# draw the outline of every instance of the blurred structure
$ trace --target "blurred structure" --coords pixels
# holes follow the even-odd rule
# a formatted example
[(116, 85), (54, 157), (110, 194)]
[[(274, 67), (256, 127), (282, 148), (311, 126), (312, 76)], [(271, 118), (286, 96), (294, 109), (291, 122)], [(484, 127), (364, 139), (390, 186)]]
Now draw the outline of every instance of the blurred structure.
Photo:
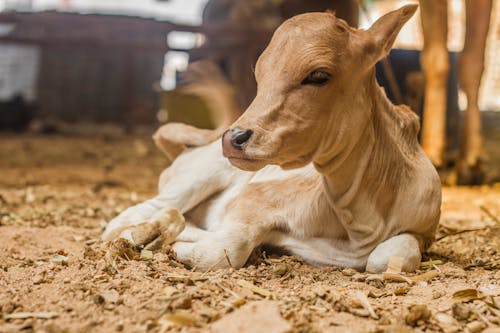
[[(26, 55), (26, 46), (34, 55), (30, 57), (11, 57), (18, 65), (17, 77), (10, 76), (8, 86), (16, 86), (20, 80), (32, 80), (22, 84), (36, 87), (27, 100), (31, 102), (35, 100), (38, 107), (38, 116), (44, 118), (50, 117), (69, 121), (85, 120), (90, 121), (121, 121), (132, 124), (138, 122), (152, 122), (158, 106), (157, 98), (152, 88), (153, 84), (159, 80), (163, 64), (163, 57), (167, 49), (165, 41), (165, 31), (172, 27), (168, 24), (140, 18), (100, 15), (87, 15), (53, 12), (21, 13), (0, 14), (0, 22), (9, 22), (15, 26), (12, 31), (0, 38), (0, 48), (24, 50)], [(28, 78), (22, 72), (33, 69)]]
[[(484, 149), (482, 131), (482, 115), (480, 110), (500, 110), (500, 101), (496, 92), (500, 86), (500, 72), (495, 64), (500, 61), (498, 55), (500, 50), (499, 21), (498, 15), (500, 4), (491, 0), (472, 1), (454, 0), (446, 1), (420, 0), (422, 24), (414, 24), (413, 29), (414, 43), (423, 48), (422, 59), (426, 82), (425, 103), (422, 133), (422, 146), (437, 168), (456, 163), (457, 182), (463, 184), (481, 183), (483, 178)], [(457, 75), (462, 93), (461, 106), (465, 113), (450, 116), (450, 102), (446, 103), (446, 91), (454, 90), (457, 84), (446, 86), (447, 74)], [(448, 62), (447, 52), (450, 48), (459, 52), (458, 66)], [(397, 7), (403, 1), (386, 1), (378, 3), (379, 7), (393, 5)], [(458, 134), (450, 137), (450, 131)], [(460, 140), (460, 145), (454, 144)]]
[(27, 126), (34, 115), (35, 109), (36, 91), (36, 81), (39, 68), (40, 54), (38, 48), (32, 46), (11, 44), (0, 45), (0, 129), (9, 128), (19, 130), (23, 129)]
[[(240, 113), (246, 109), (256, 94), (256, 84), (253, 73), (253, 68), (257, 59), (268, 43), (274, 31), (284, 20), (301, 13), (317, 11), (334, 10), (337, 16), (344, 19), (353, 26), (358, 26), (358, 4), (356, 0), (313, 0), (309, 1), (293, 0), (260, 0), (252, 1), (230, 0), (209, 0), (203, 12), (203, 23), (198, 32), (202, 33), (205, 37), (205, 42), (185, 51), (189, 54), (189, 62), (194, 62), (200, 60), (208, 60), (218, 65), (233, 88)], [(206, 114), (207, 110), (187, 110), (184, 106), (182, 89), (163, 92), (163, 108), (168, 113), (168, 121), (185, 121), (205, 128), (211, 126), (204, 122), (200, 123), (201, 114)]]
[(203, 22), (208, 25), (213, 24), (225, 26), (227, 33), (221, 34), (213, 34), (208, 30), (203, 30), (207, 37), (207, 43), (202, 47), (192, 51), (190, 59), (195, 60), (199, 57), (213, 61), (219, 64), (230, 80), (237, 88), (240, 107), (244, 110), (252, 100), (256, 92), (256, 86), (252, 70), (258, 57), (268, 43), (275, 29), (285, 20), (300, 13), (330, 10), (335, 10), (337, 16), (344, 19), (352, 26), (358, 26), (358, 3), (354, 0), (311, 0), (307, 1), (295, 0), (263, 0), (249, 1), (227, 0), (209, 0), (203, 14)]
[[(165, 54), (168, 49), (165, 36), (178, 25), (164, 21), (158, 21), (157, 17), (174, 19), (179, 12), (186, 22), (199, 23), (195, 10), (207, 0), (195, 0), (184, 6), (178, 1), (170, 1), (166, 3), (123, 0), (102, 2), (93, 0), (86, 1), (0, 0), (0, 24), (0, 126), (19, 129), (25, 127), (34, 116), (43, 120), (72, 122), (77, 121), (102, 122), (109, 121), (131, 125), (142, 123), (154, 123), (159, 106), (159, 98), (154, 87), (161, 79)], [(45, 11), (51, 8), (64, 11)], [(123, 14), (97, 14), (104, 12)], [(141, 17), (131, 15), (150, 16)]]
[[(252, 71), (255, 61), (266, 45), (276, 27), (284, 20), (298, 13), (331, 9), (355, 27), (358, 23), (358, 0), (251, 0), (171, 0), (167, 1), (113, 0), (104, 2), (97, 0), (0, 0), (0, 10), (18, 9), (22, 12), (0, 12), (0, 124), (3, 115), (14, 113), (1, 111), (14, 108), (18, 103), (23, 124), (33, 116), (35, 101), (38, 108), (37, 116), (41, 118), (57, 118), (69, 121), (110, 121), (131, 124), (155, 122), (158, 109), (162, 109), (157, 118), (161, 121), (182, 121), (206, 128), (214, 125), (202, 100), (190, 97), (175, 87), (180, 78), (179, 70), (184, 70), (188, 62), (208, 59), (218, 64), (227, 79), (235, 88), (236, 97), (240, 110), (245, 110), (255, 94), (255, 83)], [(481, 90), (480, 107), (484, 109), (500, 109), (500, 102), (497, 92), (500, 87), (500, 53), (499, 23), (500, 1), (496, 1), (490, 32), (486, 69)], [(419, 68), (410, 62), (403, 51), (391, 56), (398, 82), (405, 95), (403, 101), (418, 110), (421, 103)], [(463, 37), (462, 0), (450, 0), (449, 9), (451, 13), (449, 40), (451, 51), (457, 51)], [(418, 15), (403, 29), (395, 45), (401, 48), (420, 49), (422, 45), (420, 21)], [(400, 0), (370, 1), (370, 15), (372, 19), (408, 2)], [(449, 96), (449, 109), (456, 111), (456, 96)], [(409, 75), (400, 76), (397, 71), (404, 67), (409, 70)], [(360, 27), (368, 26), (365, 16), (361, 15)], [(153, 86), (164, 88), (159, 97)], [(64, 12), (44, 11), (53, 8)], [(456, 86), (456, 79), (448, 84)], [(181, 24), (182, 19), (191, 25)]]
[[(487, 41), (485, 63), (485, 69), (480, 89), (479, 104), (480, 109), (484, 111), (500, 111), (500, 64), (500, 1), (493, 1), (493, 6), (491, 17), (490, 27)], [(459, 52), (463, 49), (465, 34), (465, 5), (464, 0), (448, 0), (448, 49), (452, 52)], [(420, 16), (420, 11), (419, 9), (412, 19), (404, 26), (395, 43), (395, 48), (418, 50), (423, 49), (423, 37)], [(384, 0), (373, 2), (369, 9), (372, 18), (378, 17), (405, 4), (412, 3), (417, 3), (417, 1), (405, 0)], [(364, 28), (369, 25), (367, 18), (362, 15), (360, 21), (360, 27)], [(465, 96), (459, 95), (460, 109), (465, 109)]]

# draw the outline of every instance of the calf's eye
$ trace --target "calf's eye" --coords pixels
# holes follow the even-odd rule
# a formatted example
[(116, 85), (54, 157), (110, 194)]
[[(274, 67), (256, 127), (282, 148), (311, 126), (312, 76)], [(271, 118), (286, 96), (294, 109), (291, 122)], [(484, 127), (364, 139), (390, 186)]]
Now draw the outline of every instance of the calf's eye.
[(327, 83), (329, 80), (331, 76), (328, 72), (321, 70), (316, 70), (312, 72), (300, 83), (303, 85), (312, 85), (321, 86)]

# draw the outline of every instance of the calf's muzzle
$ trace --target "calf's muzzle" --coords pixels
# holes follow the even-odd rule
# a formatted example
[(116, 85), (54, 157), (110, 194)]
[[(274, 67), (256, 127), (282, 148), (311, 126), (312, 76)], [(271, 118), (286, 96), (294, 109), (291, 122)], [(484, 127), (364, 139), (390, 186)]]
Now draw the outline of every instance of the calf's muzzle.
[(250, 139), (253, 134), (253, 131), (249, 129), (248, 130), (244, 130), (237, 128), (231, 130), (231, 134), (230, 141), (231, 146), (235, 148), (235, 149), (242, 150), (242, 149), (246, 142)]
[(229, 129), (224, 133), (222, 137), (223, 153), (225, 157), (243, 158), (247, 157), (243, 149), (252, 136), (253, 135), (253, 131), (249, 129), (245, 130), (238, 128)]

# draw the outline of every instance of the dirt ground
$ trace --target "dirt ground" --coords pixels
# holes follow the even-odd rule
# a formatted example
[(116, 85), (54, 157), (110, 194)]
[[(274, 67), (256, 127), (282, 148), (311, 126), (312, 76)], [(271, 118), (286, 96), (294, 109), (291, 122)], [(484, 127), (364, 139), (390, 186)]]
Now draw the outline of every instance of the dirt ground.
[[(435, 243), (426, 254), (420, 270), (413, 274), (397, 274), (373, 275), (335, 267), (315, 268), (303, 263), (299, 258), (256, 253), (244, 269), (201, 272), (193, 272), (183, 267), (166, 251), (129, 260), (108, 257), (100, 236), (107, 221), (129, 206), (155, 194), (157, 178), (166, 163), (147, 135), (126, 135), (106, 131), (93, 135), (0, 134), (0, 332), (236, 332), (482, 332), (500, 332), (500, 184), (471, 188), (444, 188), (442, 218)], [(500, 136), (489, 135), (488, 149), (500, 146)]]

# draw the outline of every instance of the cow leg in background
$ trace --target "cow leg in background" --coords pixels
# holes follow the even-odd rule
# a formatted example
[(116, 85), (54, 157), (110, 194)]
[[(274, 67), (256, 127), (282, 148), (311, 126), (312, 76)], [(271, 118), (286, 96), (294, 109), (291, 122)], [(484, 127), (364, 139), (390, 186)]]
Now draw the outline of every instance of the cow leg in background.
[(423, 149), (436, 167), (441, 167), (444, 163), (443, 158), (446, 145), (446, 118), (447, 96), (447, 83), (449, 72), (449, 57), (447, 47), (447, 0), (420, 0), (420, 6), (424, 40), (424, 45), (421, 57), (421, 61), (425, 78), (425, 95), (422, 132), (421, 136)]
[(464, 48), (460, 56), (459, 63), (459, 76), (460, 84), (466, 95), (467, 99), (467, 105), (461, 141), (459, 159), (457, 167), (459, 184), (480, 184), (483, 180), (483, 175), (480, 164), (483, 151), (483, 144), (481, 118), (481, 114), (478, 105), (478, 94), (484, 67), (485, 49), (492, 7), (492, 0), (466, 0), (466, 31)]

